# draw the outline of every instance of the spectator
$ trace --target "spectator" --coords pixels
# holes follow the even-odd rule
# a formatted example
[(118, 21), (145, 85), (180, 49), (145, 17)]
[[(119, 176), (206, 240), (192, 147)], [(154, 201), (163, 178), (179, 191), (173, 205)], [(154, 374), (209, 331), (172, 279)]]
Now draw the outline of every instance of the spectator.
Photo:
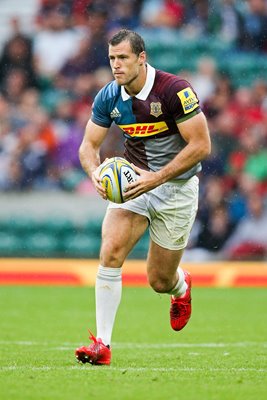
[(243, 172), (251, 177), (260, 183), (264, 183), (264, 181), (267, 181), (267, 161), (266, 138), (264, 128), (263, 126), (258, 124), (253, 127), (249, 128), (248, 132), (242, 135), (239, 143), (242, 144), (238, 150), (233, 149), (231, 154), (229, 158), (230, 163), (229, 166), (229, 172), (234, 176), (235, 174), (235, 179), (239, 181), (239, 176), (237, 172)]
[(81, 75), (75, 79), (73, 85), (71, 94), (74, 102), (74, 109), (78, 108), (82, 105), (87, 105), (92, 103), (92, 94), (94, 90), (94, 74), (89, 74), (85, 75)]
[(223, 166), (223, 175), (225, 174), (227, 169), (227, 165), (230, 154), (238, 148), (238, 140), (236, 134), (236, 121), (234, 115), (229, 110), (225, 110), (220, 113), (216, 118), (215, 126), (212, 133), (212, 137), (214, 152), (218, 154), (218, 159), (217, 157), (218, 164)]
[(109, 28), (109, 32), (121, 29), (121, 28), (126, 27), (129, 29), (134, 30), (139, 26), (139, 11), (136, 7), (136, 1), (128, 0), (117, 0), (112, 8), (112, 15), (108, 24)]
[(267, 159), (266, 138), (262, 137), (262, 132), (259, 131), (259, 126), (254, 128), (256, 129), (251, 129), (249, 137), (251, 138), (250, 153), (247, 158), (244, 165), (244, 173), (245, 173), (254, 178), (257, 182), (262, 183), (267, 182)]
[(57, 80), (59, 77), (59, 75), (69, 82), (66, 82), (66, 86), (68, 89), (71, 88), (72, 83), (75, 78), (82, 74), (87, 74), (94, 71), (98, 66), (96, 62), (90, 53), (93, 51), (92, 46), (92, 41), (90, 37), (82, 39), (78, 47), (76, 53), (72, 57), (68, 59), (62, 67), (57, 76)]
[(186, 13), (186, 30), (196, 37), (210, 35), (216, 35), (221, 29), (221, 20), (220, 11), (213, 0), (192, 0), (187, 2)]
[(155, 1), (151, 0), (145, 0), (142, 8), (141, 15), (141, 21), (143, 26), (151, 28), (176, 29), (180, 28), (184, 19), (184, 7), (182, 1), (174, 0), (159, 0)]
[(43, 79), (52, 79), (60, 70), (68, 59), (74, 55), (81, 38), (81, 33), (76, 29), (69, 28), (69, 17), (65, 8), (61, 6), (57, 8), (47, 9), (43, 16), (41, 30), (34, 36), (34, 50), (35, 66), (37, 74)]
[(239, 46), (244, 50), (263, 51), (267, 51), (267, 8), (265, 0), (247, 0), (247, 8), (244, 13), (241, 20), (241, 25), (239, 35)]
[[(0, 190), (10, 190), (10, 176), (11, 166), (13, 159), (13, 155), (15, 151), (17, 144), (17, 139), (16, 135), (12, 131), (8, 119), (4, 119), (0, 119), (0, 168), (1, 172), (0, 177)], [(0, 100), (0, 112), (1, 110), (1, 98)], [(0, 117), (1, 118), (1, 113)]]
[(225, 189), (222, 178), (213, 176), (206, 180), (204, 188), (204, 193), (201, 194), (202, 200), (199, 204), (199, 207), (197, 219), (200, 221), (202, 226), (207, 225), (209, 218), (210, 220), (210, 215), (212, 211), (216, 209), (225, 203)]
[(23, 190), (27, 189), (35, 189), (40, 188), (46, 179), (46, 175), (48, 164), (48, 153), (46, 148), (44, 144), (38, 139), (39, 131), (34, 123), (30, 123), (24, 126), (20, 131), (20, 135), (18, 145), (16, 151), (17, 151), (17, 155), (16, 159), (19, 160), (20, 168), (20, 172), (18, 176), (16, 176), (17, 182), (16, 182)]
[(258, 79), (253, 82), (251, 89), (252, 91), (252, 102), (260, 107), (260, 110), (262, 114), (264, 120), (266, 121), (267, 117), (267, 82), (262, 79)]
[(40, 99), (39, 91), (30, 87), (29, 89), (24, 90), (18, 98), (18, 103), (17, 101), (16, 107), (13, 107), (10, 114), (12, 126), (14, 129), (18, 129), (26, 124), (31, 121), (33, 116), (40, 105), (39, 103)]
[(243, 172), (242, 168), (241, 170), (237, 175), (236, 181), (232, 182), (232, 187), (230, 191), (229, 189), (228, 196), (228, 208), (229, 214), (231, 221), (236, 224), (246, 215), (247, 209), (247, 199), (251, 194), (259, 189), (258, 184), (255, 179), (248, 175)]
[(48, 155), (52, 156), (54, 151), (56, 150), (57, 142), (55, 133), (48, 114), (45, 110), (40, 107), (39, 109), (35, 110), (35, 113), (32, 118), (32, 121), (34, 125), (37, 135), (36, 137), (38, 141), (40, 141), (43, 146), (44, 146), (45, 150), (48, 154)]
[(4, 47), (0, 60), (0, 87), (5, 85), (6, 80), (12, 70), (22, 70), (26, 77), (28, 86), (33, 87), (37, 87), (37, 78), (34, 69), (33, 59), (32, 52), (32, 42), (29, 38), (22, 34), (18, 33), (8, 40)]
[(247, 135), (248, 130), (256, 124), (261, 124), (264, 120), (264, 111), (262, 106), (253, 94), (253, 91), (248, 87), (238, 87), (235, 92), (228, 104), (227, 108), (231, 114), (232, 113), (236, 122), (234, 131), (237, 136)]
[(10, 111), (11, 107), (10, 104), (7, 99), (1, 91), (0, 92), (0, 123), (10, 118)]
[(223, 203), (214, 208), (210, 214), (209, 218), (206, 224), (199, 228), (199, 233), (194, 243), (193, 250), (192, 248), (186, 251), (186, 261), (204, 261), (214, 259), (219, 259), (221, 256), (220, 252), (229, 237), (232, 233), (234, 228), (234, 224), (230, 221), (228, 212), (227, 208)]
[[(54, 110), (53, 117), (51, 121), (52, 126), (55, 133), (57, 143), (57, 147), (59, 146), (62, 141), (63, 141), (68, 137), (70, 125), (75, 122), (74, 107), (74, 101), (70, 98), (66, 97), (59, 101)], [(57, 153), (58, 148), (56, 150)]]
[(108, 10), (106, 2), (101, 2), (104, 4), (94, 2), (87, 7), (88, 19), (87, 25), (91, 41), (91, 45), (88, 53), (88, 57), (94, 59), (94, 67), (97, 68), (104, 66), (109, 66), (109, 62), (107, 54), (107, 42), (106, 42), (108, 34)]
[(209, 119), (209, 123), (213, 126), (214, 120), (214, 116), (215, 117), (225, 110), (230, 102), (234, 93), (234, 88), (232, 87), (232, 83), (230, 77), (223, 75), (218, 75), (217, 73), (217, 78), (215, 84), (214, 92), (207, 98), (203, 105), (204, 110)]
[(49, 168), (56, 146), (56, 140), (54, 132), (50, 123), (49, 124), (48, 115), (40, 107), (35, 113), (31, 121), (29, 122), (20, 129), (17, 145), (15, 152), (16, 158), (19, 161), (21, 169), (18, 184), (23, 190), (40, 189), (53, 189), (57, 183), (50, 179), (49, 172)]
[(197, 70), (192, 76), (190, 81), (198, 94), (201, 106), (206, 102), (208, 98), (213, 95), (216, 86), (217, 68), (216, 64), (213, 58), (209, 57), (201, 57), (198, 61), (197, 66)]
[(88, 116), (90, 113), (90, 106), (81, 106), (79, 110), (76, 111), (76, 117), (73, 121), (68, 124), (68, 130), (63, 138), (59, 141), (54, 159), (59, 168), (63, 170), (79, 169), (81, 170), (80, 162), (78, 156), (78, 151), (83, 138), (84, 132), (84, 127), (88, 120)]
[(112, 76), (110, 68), (106, 67), (101, 67), (103, 68), (99, 68), (94, 72), (93, 77), (93, 81), (92, 94), (93, 98), (95, 94), (103, 87), (109, 82), (113, 79)]
[(20, 99), (23, 94), (25, 90), (29, 88), (29, 84), (27, 72), (23, 69), (19, 68), (14, 68), (9, 71), (6, 75), (3, 83), (2, 90), (5, 97), (8, 101), (9, 102), (14, 105), (19, 103)]
[(221, 20), (220, 37), (226, 42), (234, 43), (238, 40), (240, 28), (241, 16), (236, 0), (220, 0), (221, 12), (220, 10)]
[(224, 256), (229, 259), (235, 260), (254, 259), (263, 259), (267, 254), (267, 234), (266, 230), (267, 222), (267, 211), (264, 205), (263, 198), (259, 193), (255, 192), (249, 195), (247, 203), (248, 210), (247, 214), (240, 222), (237, 226), (235, 231), (230, 237), (224, 247)]
[(81, 27), (86, 27), (87, 23), (87, 7), (94, 1), (90, 0), (71, 0), (72, 6), (71, 8), (72, 18), (75, 26)]

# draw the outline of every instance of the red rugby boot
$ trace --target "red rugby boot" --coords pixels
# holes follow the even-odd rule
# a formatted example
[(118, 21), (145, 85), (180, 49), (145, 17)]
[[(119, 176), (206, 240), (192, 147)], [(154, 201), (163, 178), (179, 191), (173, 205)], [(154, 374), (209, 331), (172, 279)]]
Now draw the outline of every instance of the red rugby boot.
[(186, 271), (184, 271), (185, 279), (186, 284), (187, 283), (188, 287), (185, 294), (181, 297), (175, 298), (171, 296), (170, 319), (170, 323), (173, 330), (178, 331), (182, 330), (188, 322), (190, 318), (191, 314), (191, 278), (190, 274)]
[(83, 346), (79, 348), (76, 349), (75, 354), (77, 360), (83, 363), (90, 363), (93, 365), (110, 365), (111, 359), (111, 351), (109, 346), (104, 345), (101, 339), (96, 339), (96, 337), (89, 331), (90, 334), (89, 339), (93, 341), (93, 343), (88, 346)]

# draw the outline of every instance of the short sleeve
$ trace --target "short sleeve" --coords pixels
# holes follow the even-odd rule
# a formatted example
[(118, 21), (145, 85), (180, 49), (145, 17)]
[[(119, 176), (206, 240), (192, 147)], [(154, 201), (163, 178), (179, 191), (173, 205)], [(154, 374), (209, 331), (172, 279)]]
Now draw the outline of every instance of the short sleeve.
[(169, 102), (168, 107), (173, 117), (177, 122), (181, 122), (190, 118), (201, 111), (199, 104), (199, 100), (197, 95), (188, 81), (184, 80), (177, 80), (172, 83), (171, 87), (169, 90)]
[(104, 92), (103, 88), (96, 96), (92, 107), (92, 114), (91, 119), (94, 123), (103, 127), (110, 127), (112, 123), (112, 120), (108, 111), (108, 107), (107, 100), (105, 100)]

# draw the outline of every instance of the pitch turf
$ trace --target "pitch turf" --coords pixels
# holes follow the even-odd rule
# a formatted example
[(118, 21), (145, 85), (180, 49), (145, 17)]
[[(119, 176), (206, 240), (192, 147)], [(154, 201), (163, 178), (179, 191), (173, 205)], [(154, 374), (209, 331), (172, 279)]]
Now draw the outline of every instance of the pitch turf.
[(169, 326), (168, 314), (169, 304), (169, 297), (157, 295), (148, 288), (124, 288), (122, 302), (117, 317), (117, 321), (113, 336), (113, 361), (110, 367), (95, 367), (77, 364), (74, 357), (74, 348), (87, 343), (87, 327), (95, 331), (94, 304), (94, 293), (92, 288), (46, 287), (0, 287), (1, 315), (1, 328), (0, 332), (1, 352), (0, 397), (4, 400), (78, 399), (133, 400), (157, 399), (202, 400), (231, 400), (266, 399), (267, 387), (267, 289), (229, 289), (193, 288), (193, 316), (187, 327), (180, 333), (173, 332)]

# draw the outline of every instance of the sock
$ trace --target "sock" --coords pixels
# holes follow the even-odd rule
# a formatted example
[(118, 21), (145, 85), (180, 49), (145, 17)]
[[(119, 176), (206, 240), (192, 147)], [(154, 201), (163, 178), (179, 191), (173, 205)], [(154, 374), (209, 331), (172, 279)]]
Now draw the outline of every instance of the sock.
[(182, 297), (185, 293), (187, 289), (188, 286), (186, 282), (185, 283), (184, 270), (183, 272), (182, 268), (178, 267), (177, 271), (178, 275), (178, 281), (172, 290), (168, 292), (170, 294), (177, 298), (180, 297)]
[(112, 268), (104, 267), (100, 265), (98, 269), (96, 280), (95, 290), (96, 306), (96, 317), (97, 333), (97, 337), (102, 339), (103, 343), (110, 346), (113, 327), (115, 320), (116, 313), (121, 300), (122, 284), (121, 272), (122, 268)]

